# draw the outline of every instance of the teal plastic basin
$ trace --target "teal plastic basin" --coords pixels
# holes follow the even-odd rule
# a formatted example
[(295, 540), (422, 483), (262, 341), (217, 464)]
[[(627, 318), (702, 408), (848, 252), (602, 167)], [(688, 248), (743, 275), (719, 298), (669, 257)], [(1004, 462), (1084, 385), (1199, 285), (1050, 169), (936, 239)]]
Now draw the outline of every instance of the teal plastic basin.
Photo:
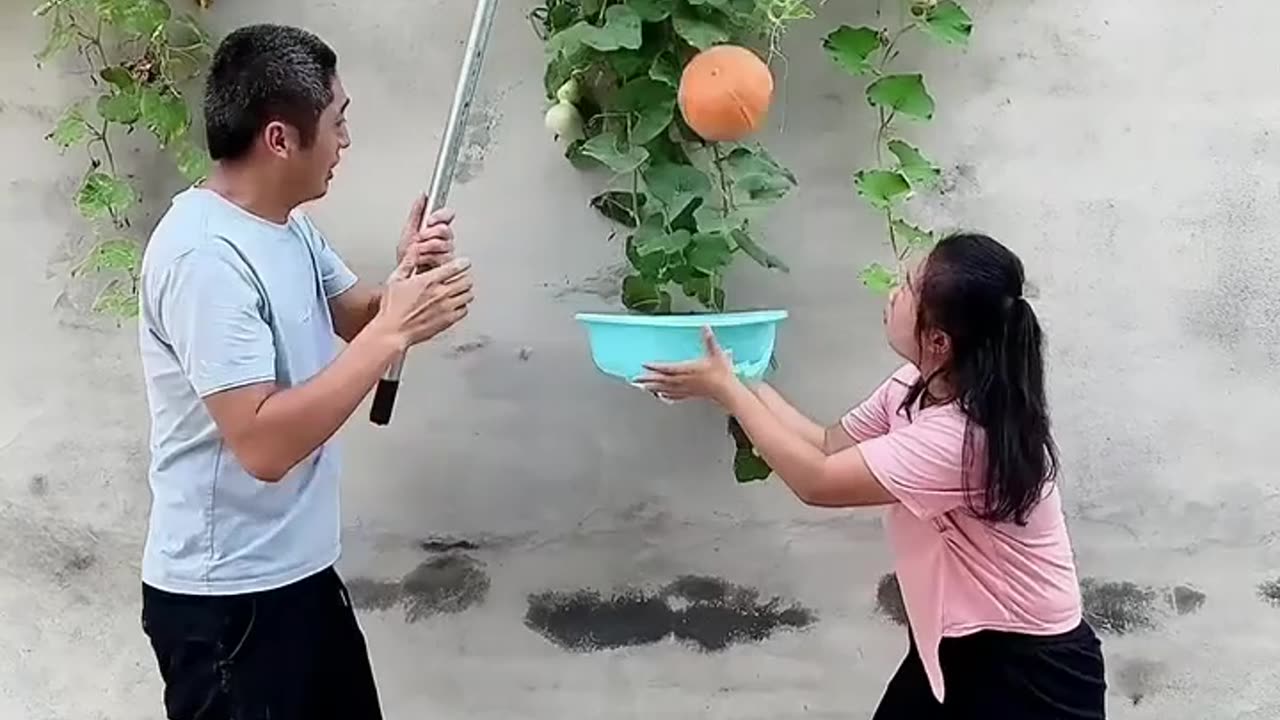
[(721, 348), (732, 353), (735, 372), (745, 380), (760, 379), (768, 368), (774, 352), (777, 324), (788, 316), (785, 310), (675, 315), (654, 315), (591, 313), (579, 313), (574, 317), (585, 326), (594, 364), (603, 373), (632, 382), (646, 373), (644, 364), (678, 362), (697, 359), (706, 355), (701, 335), (704, 325), (712, 329)]

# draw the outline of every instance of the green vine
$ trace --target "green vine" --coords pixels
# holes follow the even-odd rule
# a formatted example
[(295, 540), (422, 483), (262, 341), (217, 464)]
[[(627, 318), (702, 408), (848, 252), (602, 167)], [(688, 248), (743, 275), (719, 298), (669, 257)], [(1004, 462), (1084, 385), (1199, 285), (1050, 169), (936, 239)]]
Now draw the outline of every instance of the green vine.
[[(543, 80), (550, 105), (545, 117), (546, 124), (565, 145), (565, 157), (577, 168), (607, 172), (605, 187), (589, 201), (590, 206), (625, 230), (624, 254), (630, 269), (621, 284), (621, 304), (635, 312), (651, 314), (727, 309), (724, 275), (736, 257), (745, 256), (766, 269), (788, 272), (786, 263), (763, 246), (760, 230), (766, 212), (797, 185), (796, 177), (757, 143), (707, 143), (689, 128), (678, 109), (677, 95), (683, 66), (700, 51), (723, 42), (755, 48), (770, 61), (776, 56), (779, 39), (791, 22), (814, 17), (807, 0), (548, 0), (530, 15), (549, 52)], [(735, 444), (734, 475), (741, 482), (763, 480), (772, 472), (731, 418), (728, 427)]]
[[(81, 146), (87, 155), (87, 166), (74, 197), (75, 207), (92, 228), (94, 241), (86, 257), (76, 264), (72, 274), (99, 273), (109, 278), (93, 304), (95, 310), (129, 318), (137, 314), (137, 287), (143, 241), (129, 233), (129, 213), (139, 204), (140, 193), (118, 167), (113, 142), (141, 127), (148, 131), (189, 181), (196, 182), (207, 174), (210, 164), (206, 151), (190, 132), (193, 113), (182, 91), (183, 84), (201, 74), (211, 55), (211, 39), (191, 14), (176, 14), (166, 0), (48, 0), (33, 12), (49, 21), (47, 42), (35, 58), (40, 65), (65, 52), (74, 52), (88, 67), (94, 94), (71, 104), (46, 138), (63, 152)], [(200, 8), (207, 8), (207, 0), (198, 0)]]
[(686, 126), (676, 104), (682, 67), (699, 51), (716, 44), (764, 45), (771, 56), (787, 23), (812, 15), (803, 0), (549, 0), (531, 16), (549, 51), (544, 77), (547, 98), (554, 103), (546, 115), (547, 124), (566, 144), (565, 156), (578, 168), (604, 170), (610, 175), (604, 189), (589, 201), (592, 208), (626, 229), (624, 253), (631, 270), (622, 283), (622, 305), (638, 313), (663, 314), (693, 309), (723, 311), (727, 305), (723, 277), (735, 256), (744, 255), (768, 269), (787, 271), (785, 263), (762, 246), (759, 229), (764, 213), (794, 187), (797, 179), (756, 143), (706, 143)]
[[(935, 233), (907, 220), (903, 206), (918, 193), (937, 187), (942, 171), (915, 146), (902, 139), (896, 121), (929, 122), (935, 116), (935, 103), (920, 73), (889, 73), (889, 65), (899, 57), (901, 40), (917, 31), (947, 45), (966, 47), (974, 25), (966, 10), (953, 0), (903, 0), (897, 27), (842, 26), (825, 37), (823, 45), (833, 61), (852, 76), (873, 78), (864, 91), (868, 102), (879, 114), (875, 135), (876, 166), (859, 170), (854, 175), (855, 192), (875, 211), (883, 215), (894, 260), (893, 269), (877, 262), (868, 265), (859, 273), (863, 284), (877, 293), (887, 293), (899, 284), (906, 263), (913, 254), (930, 249), (938, 239)], [(886, 164), (886, 152), (894, 161)]]

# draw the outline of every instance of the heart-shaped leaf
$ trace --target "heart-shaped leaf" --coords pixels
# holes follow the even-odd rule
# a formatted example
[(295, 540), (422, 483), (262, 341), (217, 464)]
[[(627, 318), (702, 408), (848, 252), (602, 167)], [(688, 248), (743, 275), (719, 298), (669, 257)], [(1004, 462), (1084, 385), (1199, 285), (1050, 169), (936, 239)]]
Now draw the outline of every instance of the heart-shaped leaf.
[(914, 187), (921, 188), (930, 187), (937, 183), (941, 175), (940, 169), (936, 166), (915, 147), (901, 140), (895, 140), (888, 141), (887, 147), (890, 152), (897, 157), (899, 164), (898, 169)]
[(837, 65), (854, 75), (866, 75), (874, 70), (869, 57), (882, 46), (883, 42), (881, 31), (868, 27), (852, 27), (848, 25), (844, 25), (827, 35), (823, 42), (823, 47)]
[(873, 106), (888, 109), (900, 114), (922, 120), (932, 119), (935, 109), (935, 102), (928, 92), (921, 73), (909, 74), (888, 75), (877, 80), (869, 85), (866, 92), (869, 103)]
[(904, 175), (896, 171), (882, 170), (862, 170), (856, 173), (854, 182), (857, 193), (873, 206), (879, 209), (887, 209), (895, 202), (907, 196), (911, 190), (911, 186)]
[(957, 3), (950, 0), (942, 0), (926, 12), (920, 25), (924, 31), (936, 39), (948, 44), (963, 46), (967, 44), (972, 33), (973, 25), (972, 19), (964, 9)]

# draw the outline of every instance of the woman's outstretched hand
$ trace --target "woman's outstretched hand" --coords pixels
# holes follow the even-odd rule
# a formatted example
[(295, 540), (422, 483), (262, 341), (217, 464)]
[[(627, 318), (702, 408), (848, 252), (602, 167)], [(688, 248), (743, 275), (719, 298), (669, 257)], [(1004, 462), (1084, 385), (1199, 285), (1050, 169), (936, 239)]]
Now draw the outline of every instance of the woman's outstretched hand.
[(705, 326), (702, 332), (706, 355), (700, 359), (678, 363), (647, 363), (643, 366), (650, 372), (637, 379), (636, 383), (663, 399), (678, 400), (693, 398), (706, 398), (723, 403), (737, 379), (734, 373), (730, 355), (720, 348), (711, 329)]

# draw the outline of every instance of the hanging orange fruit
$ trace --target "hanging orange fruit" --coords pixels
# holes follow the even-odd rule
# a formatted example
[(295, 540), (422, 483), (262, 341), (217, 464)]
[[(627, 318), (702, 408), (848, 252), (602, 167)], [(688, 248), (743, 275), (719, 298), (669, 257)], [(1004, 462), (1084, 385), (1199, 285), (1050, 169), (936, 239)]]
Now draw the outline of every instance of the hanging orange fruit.
[(761, 128), (767, 116), (774, 89), (774, 81), (770, 70), (763, 60), (749, 49), (737, 45), (723, 44), (710, 47), (694, 56), (683, 69), (677, 99), (683, 118), (690, 128), (705, 140), (713, 142), (740, 140)]

